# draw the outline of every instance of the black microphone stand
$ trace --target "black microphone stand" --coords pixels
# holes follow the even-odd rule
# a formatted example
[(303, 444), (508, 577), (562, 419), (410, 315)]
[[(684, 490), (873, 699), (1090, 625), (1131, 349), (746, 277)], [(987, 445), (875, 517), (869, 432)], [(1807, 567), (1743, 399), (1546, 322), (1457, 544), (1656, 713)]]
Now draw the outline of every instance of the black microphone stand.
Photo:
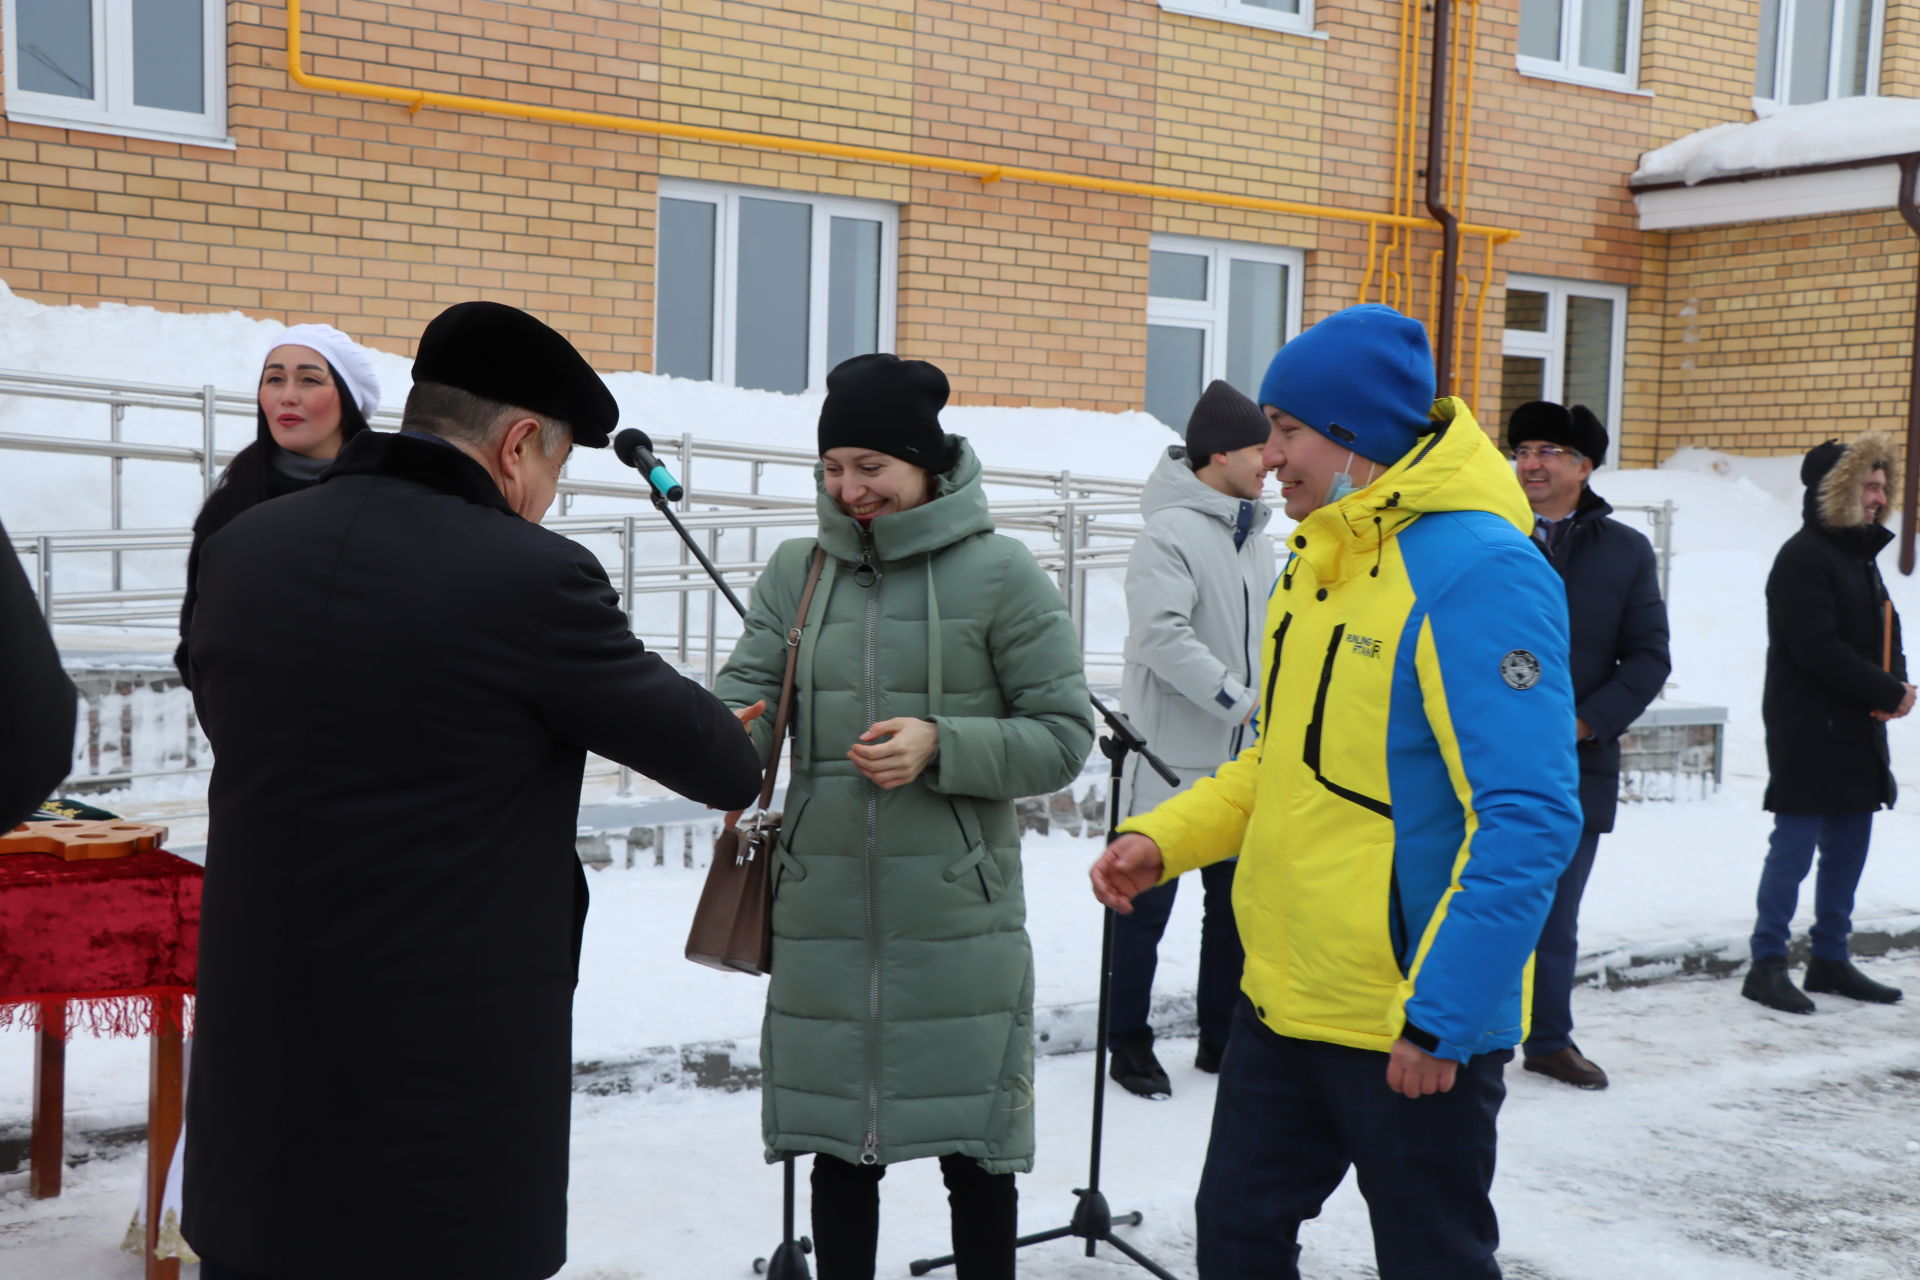
[(647, 488), (652, 504), (668, 521), (737, 613), (744, 619), (746, 612), (746, 607), (722, 577), (716, 567), (696, 542), (662, 493), (649, 482)]
[[(1100, 1186), (1114, 919), (1113, 911), (1102, 908), (1103, 919), (1090, 1144), (1090, 1169), (1087, 1187), (1073, 1190), (1079, 1201), (1068, 1225), (1017, 1238), (1016, 1248), (1067, 1237), (1086, 1240), (1085, 1255), (1093, 1259), (1098, 1243), (1107, 1243), (1160, 1280), (1179, 1280), (1113, 1232), (1115, 1225), (1138, 1225), (1144, 1217), (1139, 1210), (1115, 1217)], [(1145, 740), (1127, 719), (1094, 697), (1091, 701), (1108, 725), (1108, 735), (1100, 739), (1100, 749), (1109, 759), (1108, 843), (1118, 837), (1122, 776), (1126, 755), (1135, 752), (1167, 782), (1178, 788), (1180, 778), (1148, 748)], [(909, 1269), (917, 1277), (954, 1261), (953, 1255), (911, 1262)]]
[[(811, 1274), (806, 1257), (812, 1247), (809, 1239), (795, 1236), (795, 1215), (796, 1205), (794, 1156), (788, 1155), (783, 1162), (783, 1239), (770, 1258), (756, 1258), (753, 1263), (754, 1273), (767, 1275), (770, 1280), (810, 1280)], [(647, 487), (652, 504), (667, 520), (739, 616), (746, 617), (746, 608), (673, 510), (663, 494), (650, 481)]]

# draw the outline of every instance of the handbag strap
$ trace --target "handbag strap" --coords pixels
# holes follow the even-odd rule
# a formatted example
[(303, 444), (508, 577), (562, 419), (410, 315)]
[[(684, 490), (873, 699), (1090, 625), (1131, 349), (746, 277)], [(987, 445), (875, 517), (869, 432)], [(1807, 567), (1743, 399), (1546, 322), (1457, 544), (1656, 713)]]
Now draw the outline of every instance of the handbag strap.
[(826, 558), (824, 548), (816, 547), (800, 600), (795, 621), (786, 636), (787, 653), (780, 697), (775, 718), (770, 757), (765, 773), (758, 807), (764, 812), (770, 804), (776, 788), (781, 746), (785, 738), (789, 722), (796, 666), (802, 636), (813, 598)]

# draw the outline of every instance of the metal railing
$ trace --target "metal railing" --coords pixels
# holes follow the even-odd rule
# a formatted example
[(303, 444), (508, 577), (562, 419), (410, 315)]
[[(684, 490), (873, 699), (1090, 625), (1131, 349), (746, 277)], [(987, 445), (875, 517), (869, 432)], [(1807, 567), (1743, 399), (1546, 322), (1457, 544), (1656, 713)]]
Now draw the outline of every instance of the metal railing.
[(1674, 519), (1676, 509), (1673, 501), (1669, 499), (1657, 504), (1619, 504), (1614, 507), (1614, 513), (1638, 512), (1646, 514), (1651, 530), (1650, 539), (1654, 548), (1662, 601), (1671, 601), (1670, 590)]
[[(110, 461), (106, 530), (12, 531), (14, 547), (32, 566), (41, 610), (55, 624), (163, 624), (177, 617), (185, 583), (128, 587), (124, 558), (140, 552), (182, 552), (191, 545), (190, 529), (127, 529), (123, 467), (127, 461), (171, 462), (198, 468), (204, 495), (236, 451), (218, 446), (221, 419), (254, 420), (255, 393), (0, 370), (0, 396), (99, 405), (106, 410), (102, 436), (93, 438), (0, 432), (0, 450), (97, 457)], [(711, 678), (722, 641), (733, 633), (716, 591), (682, 544), (664, 564), (643, 559), (644, 539), (670, 536), (647, 509), (649, 491), (645, 483), (562, 477), (558, 510), (547, 526), (582, 541), (613, 538), (617, 554), (604, 558), (637, 625), (641, 597), (665, 593), (678, 596), (674, 625), (640, 632), (646, 640), (671, 649), (683, 664), (700, 663)], [(676, 511), (717, 562), (723, 533), (746, 532), (746, 553), (719, 563), (728, 581), (744, 585), (761, 570), (769, 547), (762, 535), (785, 530), (799, 537), (814, 527), (814, 499), (764, 492), (770, 471), (789, 467), (805, 478), (788, 487), (810, 492), (817, 456), (809, 449), (714, 440), (687, 433), (656, 438), (656, 450), (673, 459), (688, 493)], [(1035, 497), (989, 500), (997, 527), (1024, 534), (1042, 565), (1054, 574), (1084, 640), (1088, 573), (1123, 566), (1127, 544), (1136, 530), (1141, 480), (990, 466), (982, 475), (990, 491), (1033, 490)], [(125, 416), (130, 409), (170, 412), (192, 419), (180, 442), (158, 443), (124, 439)], [(57, 566), (74, 555), (108, 555), (111, 564), (104, 587), (61, 587)], [(745, 465), (746, 489), (693, 491), (694, 479), (716, 464)], [(629, 500), (638, 514), (575, 514), (581, 499)], [(375, 427), (398, 427), (399, 413), (386, 409), (369, 419)], [(1088, 655), (1117, 664), (1118, 654)]]

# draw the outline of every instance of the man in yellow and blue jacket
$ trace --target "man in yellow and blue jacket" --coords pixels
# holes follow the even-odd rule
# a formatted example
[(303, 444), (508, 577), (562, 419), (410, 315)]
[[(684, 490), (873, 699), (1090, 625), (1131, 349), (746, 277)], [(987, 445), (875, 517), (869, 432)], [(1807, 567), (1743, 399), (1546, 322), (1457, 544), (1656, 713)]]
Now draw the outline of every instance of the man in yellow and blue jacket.
[(1459, 399), (1438, 399), (1425, 329), (1384, 306), (1339, 311), (1287, 344), (1272, 361), (1259, 394), (1271, 428), (1265, 456), (1296, 526), (1265, 623), (1258, 739), (1207, 780), (1127, 823), (1090, 871), (1096, 897), (1125, 913), (1134, 893), (1220, 859), (1240, 856), (1233, 899), (1246, 956), (1242, 995), (1221, 1073), (1209, 1153), (1196, 1204), (1200, 1280), (1297, 1276), (1297, 1230), (1354, 1167), (1372, 1216), (1380, 1280), (1497, 1278), (1497, 1224), (1489, 1196), (1504, 1065), (1523, 1036), (1531, 953), (1581, 829), (1565, 593), (1555, 572), (1529, 539), (1533, 514), (1508, 465)]

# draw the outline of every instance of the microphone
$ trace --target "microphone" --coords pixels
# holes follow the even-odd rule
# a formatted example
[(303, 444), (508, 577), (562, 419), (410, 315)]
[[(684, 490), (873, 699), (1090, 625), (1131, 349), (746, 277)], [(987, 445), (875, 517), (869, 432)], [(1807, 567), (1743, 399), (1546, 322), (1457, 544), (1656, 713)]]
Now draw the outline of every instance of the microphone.
[(621, 463), (640, 470), (657, 493), (669, 501), (680, 501), (686, 492), (652, 451), (650, 438), (642, 429), (628, 428), (618, 432), (613, 439), (614, 452)]

